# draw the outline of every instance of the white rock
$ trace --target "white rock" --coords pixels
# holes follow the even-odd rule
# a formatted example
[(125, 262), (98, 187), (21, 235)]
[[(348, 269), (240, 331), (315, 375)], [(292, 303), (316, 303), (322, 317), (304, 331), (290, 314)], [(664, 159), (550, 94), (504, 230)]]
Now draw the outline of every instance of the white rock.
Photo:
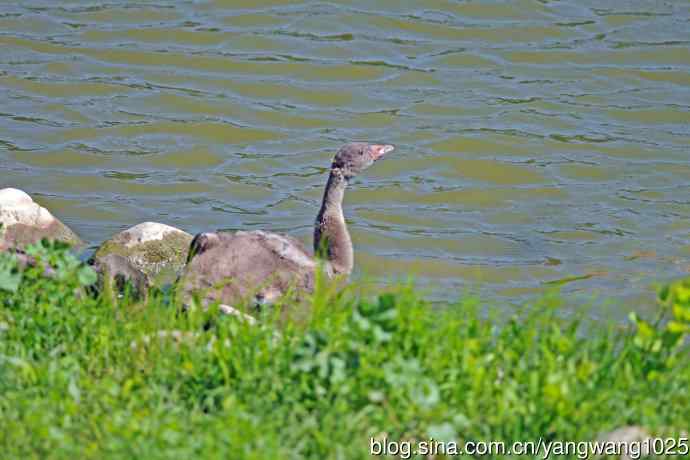
[(224, 314), (234, 316), (241, 320), (246, 322), (251, 325), (255, 325), (258, 321), (253, 317), (244, 313), (237, 309), (231, 306), (224, 304), (219, 304), (219, 311)]
[(30, 196), (21, 190), (10, 188), (0, 190), (0, 221), (4, 226), (8, 227), (17, 223), (27, 225), (42, 227), (46, 227), (57, 220), (48, 210), (35, 203)]
[[(159, 346), (164, 346), (168, 342), (176, 347), (183, 343), (192, 346), (200, 340), (206, 337), (198, 332), (174, 330), (160, 330), (153, 334), (146, 334), (138, 341), (134, 340), (130, 342), (130, 348), (134, 351), (138, 350), (140, 347), (146, 349), (151, 345), (152, 339), (157, 337), (159, 341)], [(210, 337), (206, 344), (205, 351), (211, 352), (218, 339), (215, 335)], [(224, 347), (230, 347), (230, 339), (225, 339), (222, 343)]]
[(28, 194), (21, 190), (13, 188), (6, 188), (0, 190), (0, 204), (9, 206), (11, 205), (28, 204), (33, 203), (33, 200)]
[(158, 241), (164, 239), (168, 234), (175, 233), (183, 235), (188, 235), (186, 232), (171, 226), (165, 224), (153, 222), (145, 222), (134, 226), (122, 232), (130, 234), (131, 239), (125, 243), (125, 247), (132, 247), (138, 244), (153, 241)]
[(55, 217), (46, 209), (35, 202), (26, 192), (13, 188), (0, 189), (0, 223), (2, 227), (0, 231), (0, 250), (36, 243), (44, 238), (52, 239), (66, 242), (76, 246), (80, 245), (81, 241), (78, 236)]

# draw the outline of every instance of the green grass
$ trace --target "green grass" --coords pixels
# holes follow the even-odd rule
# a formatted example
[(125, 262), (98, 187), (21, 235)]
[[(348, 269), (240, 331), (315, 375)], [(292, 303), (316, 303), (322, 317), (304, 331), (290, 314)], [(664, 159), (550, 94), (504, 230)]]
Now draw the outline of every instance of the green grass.
[[(343, 289), (320, 285), (300, 321), (277, 321), (268, 314), (256, 327), (212, 312), (183, 312), (164, 294), (154, 292), (146, 304), (86, 295), (84, 288), (95, 276), (63, 248), (46, 244), (30, 249), (35, 256), (57, 268), (57, 278), (43, 278), (40, 268), (18, 269), (12, 255), (0, 253), (0, 457), (5, 458), (226, 458), (230, 459), (369, 458), (369, 439), (414, 440), (438, 439), (460, 441), (593, 440), (602, 432), (634, 423), (659, 433), (686, 430), (690, 419), (690, 360), (685, 338), (690, 328), (690, 283), (677, 283), (662, 291), (658, 318), (645, 320), (632, 315), (627, 325), (605, 325), (583, 317), (563, 317), (558, 296), (546, 297), (512, 318), (486, 308), (474, 299), (434, 309), (407, 286), (371, 299), (358, 294), (356, 286)], [(190, 331), (185, 339), (157, 338), (158, 330)]]

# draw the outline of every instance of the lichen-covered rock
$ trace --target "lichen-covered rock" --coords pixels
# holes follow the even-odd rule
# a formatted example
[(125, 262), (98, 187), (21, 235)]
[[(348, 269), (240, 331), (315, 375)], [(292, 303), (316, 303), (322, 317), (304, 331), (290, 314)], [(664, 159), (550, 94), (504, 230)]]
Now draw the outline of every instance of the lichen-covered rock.
[(82, 246), (82, 241), (74, 232), (52, 215), (49, 211), (33, 201), (31, 197), (23, 191), (12, 188), (0, 189), (0, 247), (0, 251), (12, 248), (21, 248), (27, 245), (36, 243), (45, 238), (64, 242), (74, 246)]
[(173, 280), (181, 269), (186, 261), (192, 235), (176, 228), (164, 224), (152, 222), (145, 222), (120, 232), (106, 241), (99, 247), (94, 255), (94, 260), (97, 264), (103, 258), (111, 254), (115, 254), (123, 257), (131, 263), (133, 267), (141, 271), (147, 278), (149, 285), (159, 285)]

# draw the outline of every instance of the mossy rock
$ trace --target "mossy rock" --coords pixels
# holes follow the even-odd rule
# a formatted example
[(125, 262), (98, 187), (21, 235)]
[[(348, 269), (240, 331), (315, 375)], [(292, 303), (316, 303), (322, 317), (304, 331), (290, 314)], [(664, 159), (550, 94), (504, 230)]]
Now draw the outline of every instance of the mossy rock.
[(174, 227), (159, 223), (151, 222), (144, 222), (121, 232), (104, 242), (97, 250), (94, 255), (95, 263), (111, 254), (119, 255), (125, 258), (137, 269), (144, 273), (150, 285), (160, 285), (174, 280), (175, 276), (179, 273), (186, 261), (192, 235)]
[(10, 188), (0, 189), (0, 250), (19, 248), (39, 242), (44, 238), (64, 242), (74, 247), (79, 247), (83, 245), (82, 241), (74, 232), (55, 217), (46, 209), (34, 202), (30, 196), (21, 190)]

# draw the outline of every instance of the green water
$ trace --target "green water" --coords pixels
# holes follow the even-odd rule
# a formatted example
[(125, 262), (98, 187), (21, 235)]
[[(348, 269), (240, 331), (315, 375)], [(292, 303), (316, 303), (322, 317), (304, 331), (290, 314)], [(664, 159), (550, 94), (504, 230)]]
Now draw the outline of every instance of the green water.
[(690, 266), (690, 2), (612, 1), (354, 1), (350, 2), (220, 1), (59, 2), (49, 1), (0, 2), (0, 186), (24, 188), (94, 246), (111, 234), (145, 220), (160, 221), (193, 232), (214, 229), (267, 229), (291, 233), (309, 243), (329, 160), (338, 146), (351, 139), (394, 143), (399, 149), (356, 181), (346, 198), (346, 212), (355, 243), (357, 273), (392, 280), (412, 274), (438, 298), (453, 297), (475, 287), (498, 301), (521, 298), (558, 283), (567, 292), (623, 298), (635, 304), (653, 295), (653, 283), (688, 274)]

